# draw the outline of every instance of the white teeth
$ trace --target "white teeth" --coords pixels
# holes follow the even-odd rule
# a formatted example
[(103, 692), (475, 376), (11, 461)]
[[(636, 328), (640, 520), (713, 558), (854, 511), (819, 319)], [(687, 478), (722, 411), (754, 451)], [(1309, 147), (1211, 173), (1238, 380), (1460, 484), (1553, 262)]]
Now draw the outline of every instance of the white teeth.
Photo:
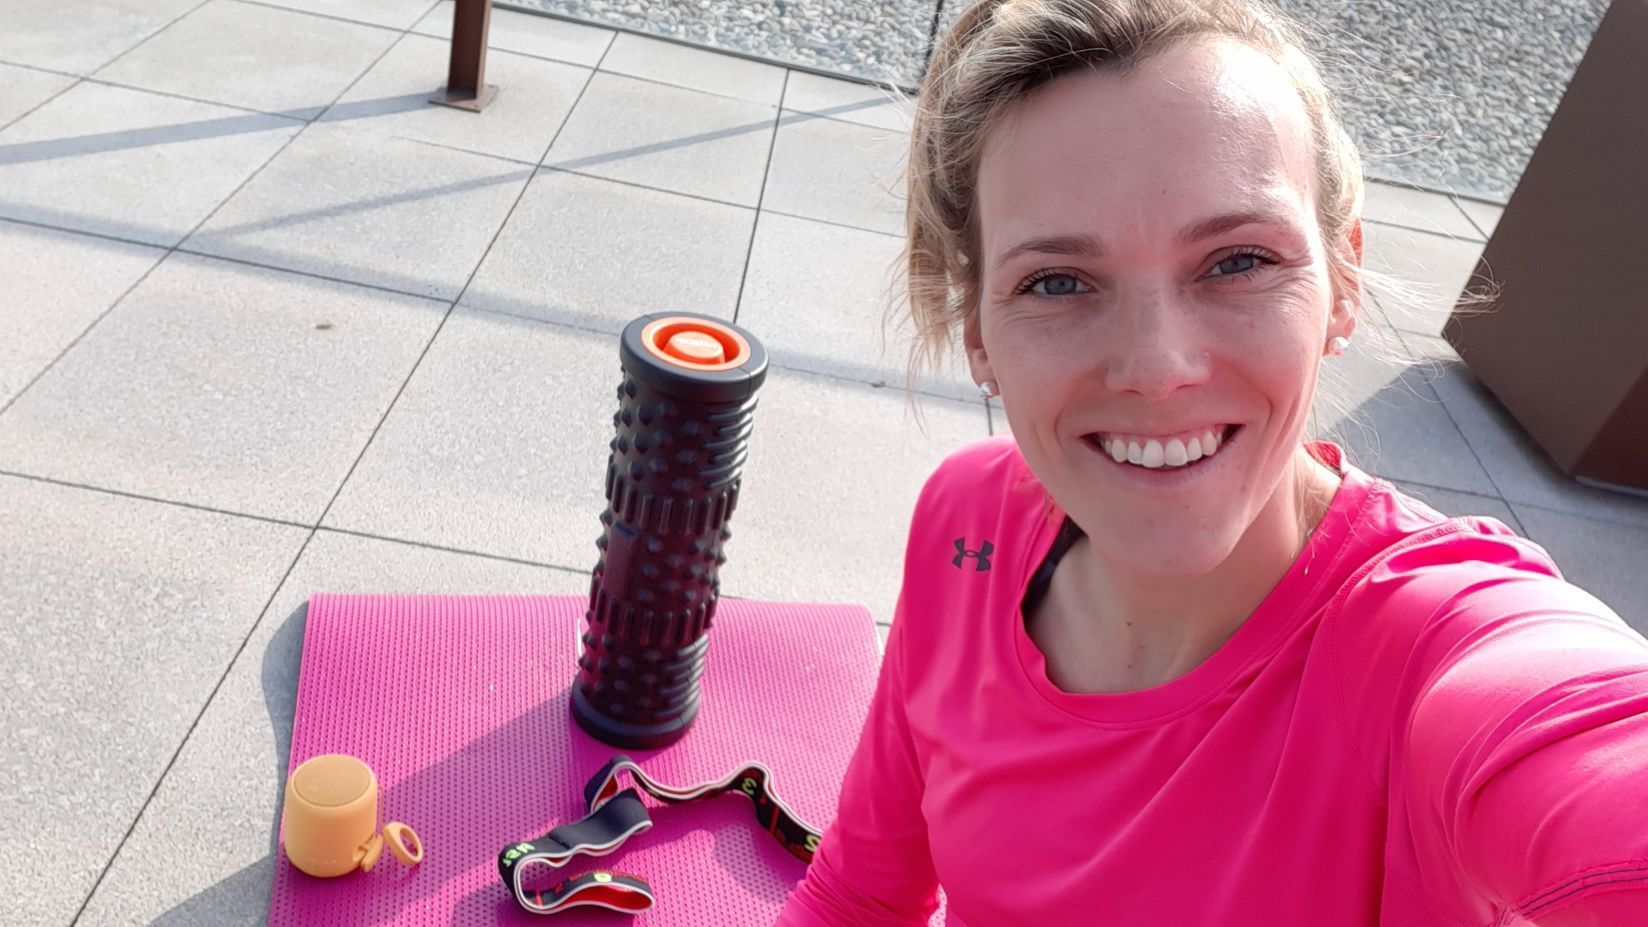
[(1093, 439), (1096, 445), (1117, 463), (1127, 463), (1151, 469), (1178, 468), (1211, 456), (1221, 448), (1222, 436), (1214, 429), (1208, 429), (1187, 439), (1175, 437), (1165, 440), (1145, 438), (1143, 442), (1116, 437), (1105, 439), (1097, 436)]
[(1141, 464), (1147, 468), (1153, 469), (1162, 467), (1164, 463), (1164, 453), (1162, 445), (1159, 441), (1150, 438), (1144, 445)]
[(1164, 463), (1168, 466), (1176, 467), (1181, 466), (1188, 462), (1187, 448), (1181, 440), (1175, 438), (1169, 440), (1164, 447)]

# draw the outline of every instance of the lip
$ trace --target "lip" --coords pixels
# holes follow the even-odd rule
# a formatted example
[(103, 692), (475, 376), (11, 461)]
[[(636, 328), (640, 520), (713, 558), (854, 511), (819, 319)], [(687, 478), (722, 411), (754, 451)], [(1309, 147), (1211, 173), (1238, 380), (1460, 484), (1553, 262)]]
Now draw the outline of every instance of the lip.
[(1151, 490), (1171, 490), (1192, 484), (1220, 471), (1224, 468), (1223, 460), (1234, 445), (1241, 443), (1245, 437), (1246, 426), (1237, 424), (1226, 433), (1213, 457), (1189, 467), (1150, 469), (1127, 463), (1119, 463), (1085, 434), (1078, 440), (1098, 459), (1101, 464), (1138, 487)]

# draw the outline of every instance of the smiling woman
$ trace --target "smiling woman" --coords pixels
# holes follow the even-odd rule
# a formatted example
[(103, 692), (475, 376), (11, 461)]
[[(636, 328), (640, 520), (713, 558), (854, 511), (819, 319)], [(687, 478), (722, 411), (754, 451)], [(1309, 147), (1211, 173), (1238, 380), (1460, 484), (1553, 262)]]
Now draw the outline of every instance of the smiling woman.
[(911, 136), (907, 260), (910, 310), (928, 354), (959, 341), (984, 394), (999, 396), (1013, 434), (962, 449), (930, 478), (913, 519), (902, 594), (869, 721), (817, 857), (779, 920), (784, 926), (925, 924), (943, 886), (951, 924), (1570, 925), (1648, 923), (1648, 828), (1639, 797), (1648, 787), (1648, 644), (1598, 600), (1565, 582), (1544, 552), (1492, 519), (1449, 519), (1353, 466), (1340, 448), (1305, 434), (1324, 366), (1345, 351), (1363, 311), (1360, 166), (1299, 33), (1271, 8), (1248, 0), (985, 0), (962, 17), (935, 53)]

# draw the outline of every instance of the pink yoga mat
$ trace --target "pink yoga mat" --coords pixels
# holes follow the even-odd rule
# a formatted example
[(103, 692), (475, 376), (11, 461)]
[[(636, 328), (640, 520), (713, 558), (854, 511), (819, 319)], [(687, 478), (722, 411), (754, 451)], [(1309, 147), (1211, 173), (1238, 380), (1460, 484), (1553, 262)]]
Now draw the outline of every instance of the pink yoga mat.
[[(522, 912), (498, 878), (495, 856), (509, 841), (537, 837), (552, 827), (584, 816), (580, 793), (585, 780), (617, 751), (586, 736), (572, 719), (567, 704), (586, 599), (582, 597), (316, 596), (309, 603), (290, 758), (291, 768), (314, 755), (337, 752), (355, 755), (373, 767), (382, 789), (381, 820), (407, 822), (421, 835), (428, 853), (421, 866), (403, 867), (386, 852), (374, 871), (325, 880), (305, 876), (279, 855), (268, 918), (271, 927), (392, 924), (443, 925), (760, 925), (769, 924), (805, 867), (756, 824), (749, 800), (735, 794), (672, 808), (647, 799), (655, 825), (612, 856), (574, 862), (566, 873), (609, 867), (644, 875), (657, 893), (656, 907), (635, 917), (588, 909), (547, 916)], [(717, 613), (703, 685), (705, 707), (688, 737), (665, 749), (629, 752), (651, 775), (675, 786), (723, 777), (743, 760), (761, 760), (773, 770), (775, 791), (808, 823), (823, 828), (833, 815), (839, 784), (867, 710), (878, 662), (875, 628), (863, 608), (723, 600)]]

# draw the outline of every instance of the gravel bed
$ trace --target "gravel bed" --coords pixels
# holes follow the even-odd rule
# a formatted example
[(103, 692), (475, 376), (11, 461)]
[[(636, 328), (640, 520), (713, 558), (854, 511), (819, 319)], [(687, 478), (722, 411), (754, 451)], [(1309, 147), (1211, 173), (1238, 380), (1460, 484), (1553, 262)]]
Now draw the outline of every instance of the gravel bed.
[(908, 87), (919, 83), (936, 0), (498, 0), (497, 5), (548, 13), (665, 36), (864, 79)]
[[(1276, 0), (1327, 39), (1328, 78), (1338, 92), (1347, 123), (1363, 147), (1370, 176), (1502, 202), (1511, 192), (1609, 2), (1604, 0)], [(936, 0), (505, 0), (504, 4), (662, 35), (874, 80), (909, 86), (918, 84)], [(967, 5), (966, 0), (947, 0), (940, 20), (946, 28)]]
[(1364, 149), (1369, 175), (1501, 201), (1512, 191), (1608, 5), (1606, 0), (1385, 0), (1347, 3), (1343, 0), (1277, 0), (1282, 5), (1328, 37), (1331, 51), (1327, 77), (1336, 88), (1348, 126)]

